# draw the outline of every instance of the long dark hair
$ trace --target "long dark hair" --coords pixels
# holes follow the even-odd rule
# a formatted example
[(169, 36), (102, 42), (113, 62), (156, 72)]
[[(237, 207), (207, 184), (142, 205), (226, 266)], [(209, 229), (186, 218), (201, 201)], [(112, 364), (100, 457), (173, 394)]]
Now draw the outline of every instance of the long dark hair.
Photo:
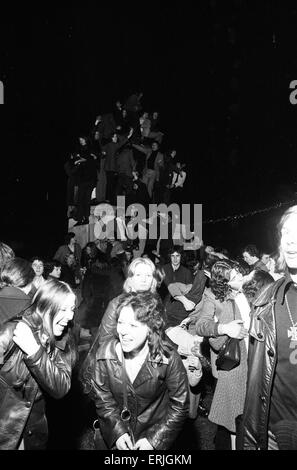
[(212, 266), (211, 273), (211, 277), (209, 285), (211, 290), (217, 299), (221, 302), (225, 301), (228, 297), (232, 290), (228, 283), (230, 279), (230, 273), (232, 269), (236, 267), (235, 263), (229, 260), (225, 260), (223, 261), (218, 261)]
[(294, 205), (287, 209), (284, 213), (279, 222), (277, 227), (278, 243), (278, 257), (276, 263), (276, 272), (284, 272), (287, 266), (281, 246), (281, 235), (282, 229), (286, 221), (292, 216), (297, 216), (297, 205)]
[(53, 321), (55, 316), (61, 308), (61, 306), (69, 294), (71, 294), (76, 297), (74, 292), (68, 284), (62, 281), (54, 279), (50, 279), (41, 285), (34, 295), (29, 315), (30, 321), (39, 331), (39, 336), (44, 334), (48, 337), (48, 341), (50, 348), (50, 352), (54, 349), (56, 341), (53, 331)]
[[(47, 353), (51, 356), (56, 344), (56, 339), (53, 332), (53, 321), (55, 316), (58, 312), (69, 294), (75, 295), (69, 285), (61, 281), (55, 280), (49, 280), (42, 284), (36, 292), (31, 305), (23, 314), (23, 320), (29, 324), (39, 338), (42, 345), (47, 349)], [(15, 387), (19, 387), (27, 381), (31, 374), (23, 361), (14, 361), (12, 355), (12, 360), (9, 359), (6, 367), (6, 371), (14, 370), (15, 379), (13, 385)], [(71, 364), (74, 365), (76, 358), (76, 349), (73, 336), (70, 332), (64, 332), (67, 336), (65, 348), (65, 353), (70, 355)], [(43, 334), (48, 337), (48, 341), (44, 345)]]
[[(117, 305), (117, 319), (121, 310), (125, 306), (131, 306), (134, 312), (137, 320), (148, 325), (150, 331), (148, 341), (149, 349), (151, 358), (155, 360), (157, 365), (162, 361), (162, 355), (169, 358), (172, 348), (165, 336), (165, 330), (166, 318), (163, 305), (159, 295), (148, 291), (149, 292), (138, 293), (132, 292), (122, 294), (119, 298), (119, 302)], [(92, 345), (86, 358), (80, 370), (79, 378), (83, 388), (83, 392), (90, 395), (91, 398), (96, 396), (96, 392), (93, 385), (95, 376), (96, 359), (96, 355), (99, 345), (99, 338), (97, 337)]]

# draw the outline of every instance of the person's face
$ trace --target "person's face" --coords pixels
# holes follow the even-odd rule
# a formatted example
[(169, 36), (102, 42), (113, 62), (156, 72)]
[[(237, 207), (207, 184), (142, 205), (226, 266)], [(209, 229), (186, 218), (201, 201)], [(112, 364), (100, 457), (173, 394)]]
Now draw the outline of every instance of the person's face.
[(80, 137), (79, 140), (80, 145), (85, 146), (86, 145), (86, 141), (85, 138)]
[(61, 275), (61, 266), (54, 266), (53, 271), (49, 274), (53, 277), (59, 279)]
[(75, 297), (76, 296), (71, 293), (69, 293), (66, 298), (64, 302), (62, 304), (59, 311), (58, 311), (53, 320), (53, 332), (55, 337), (60, 337), (62, 334), (69, 321), (73, 319), (75, 307)]
[(125, 118), (127, 115), (127, 111), (124, 109), (122, 112), (122, 116)]
[(117, 133), (116, 135), (115, 133), (112, 137), (112, 141), (115, 143), (117, 143), (118, 139)]
[(285, 259), (285, 261), (289, 269), (297, 269), (297, 215), (293, 214), (288, 217), (283, 226), (281, 232), (281, 250)]
[(175, 151), (177, 150), (173, 150), (171, 153), (171, 157), (174, 158), (175, 158), (177, 152)]
[(32, 264), (32, 267), (36, 275), (37, 276), (41, 276), (43, 273), (44, 269), (44, 265), (42, 261), (38, 260), (34, 260)]
[(124, 252), (126, 253), (126, 255), (127, 261), (131, 261), (132, 257), (132, 253), (129, 251)]
[(122, 308), (119, 316), (117, 326), (117, 330), (122, 348), (124, 352), (128, 353), (132, 352), (136, 353), (141, 351), (147, 342), (149, 330), (148, 326), (142, 323), (135, 319), (135, 315), (133, 310), (131, 306), (126, 306)]
[(86, 253), (89, 255), (91, 255), (91, 249), (88, 245), (88, 247), (86, 247)]
[(243, 252), (243, 258), (245, 262), (249, 265), (250, 265), (254, 264), (254, 260), (252, 256), (247, 252)]
[(269, 254), (263, 254), (261, 258), (261, 261), (266, 265), (269, 263), (270, 259), (270, 258)]
[(108, 247), (107, 241), (101, 241), (100, 245), (98, 247), (100, 250), (101, 251), (105, 253), (107, 251), (107, 247)]
[(152, 271), (150, 267), (144, 264), (138, 264), (135, 269), (134, 274), (132, 277), (133, 285), (136, 292), (148, 291), (151, 287), (153, 279), (153, 275)]
[(153, 119), (157, 119), (158, 117), (158, 112), (153, 112)]
[(153, 151), (157, 151), (158, 149), (158, 144), (157, 143), (153, 143), (152, 145), (152, 149)]
[(230, 272), (230, 279), (228, 283), (232, 289), (237, 291), (241, 289), (243, 281), (243, 276), (238, 270), (234, 269), (233, 268)]
[(75, 235), (72, 239), (71, 237), (69, 244), (71, 245), (74, 245), (76, 241)]
[(75, 259), (74, 254), (73, 256), (72, 254), (68, 256), (66, 261), (68, 266), (73, 266), (75, 263)]
[(181, 254), (177, 252), (175, 252), (171, 254), (171, 263), (173, 267), (178, 268), (181, 262)]
[(94, 139), (97, 141), (100, 140), (100, 134), (97, 130), (94, 135)]

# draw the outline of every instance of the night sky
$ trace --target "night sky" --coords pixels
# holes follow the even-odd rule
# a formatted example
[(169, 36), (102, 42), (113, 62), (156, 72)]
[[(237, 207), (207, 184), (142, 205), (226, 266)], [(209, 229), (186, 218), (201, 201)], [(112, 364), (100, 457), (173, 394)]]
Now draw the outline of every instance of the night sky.
[(5, 104), (0, 107), (1, 129), (0, 239), (15, 244), (19, 255), (37, 253), (50, 257), (63, 239), (67, 226), (65, 202), (66, 178), (62, 167), (80, 133), (88, 132), (97, 114), (110, 111), (116, 99), (123, 100), (137, 90), (143, 91), (143, 109), (150, 111), (159, 110), (166, 136), (162, 150), (175, 146), (188, 166), (187, 201), (193, 203), (202, 203), (204, 216), (203, 237), (206, 242), (236, 250), (247, 242), (256, 243), (261, 248), (271, 250), (276, 247), (272, 229), (279, 215), (286, 207), (219, 223), (206, 223), (211, 220), (253, 212), (295, 199), (297, 188), (297, 106), (289, 102), (289, 83), (297, 78), (297, 2), (262, 2), (208, 0), (199, 2), (197, 8), (180, 7), (129, 8), (62, 8), (49, 10), (15, 11), (0, 16), (0, 78), (5, 88)]

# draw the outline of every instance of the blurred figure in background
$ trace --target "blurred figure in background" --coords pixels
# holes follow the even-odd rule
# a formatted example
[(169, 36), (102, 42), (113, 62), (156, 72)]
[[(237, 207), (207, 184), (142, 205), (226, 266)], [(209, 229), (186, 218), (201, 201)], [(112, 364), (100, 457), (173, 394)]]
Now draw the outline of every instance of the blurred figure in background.
[(16, 317), (24, 311), (31, 303), (31, 299), (29, 295), (32, 287), (32, 284), (35, 274), (30, 262), (21, 258), (16, 257), (11, 259), (5, 263), (0, 272), (0, 327), (11, 318)]

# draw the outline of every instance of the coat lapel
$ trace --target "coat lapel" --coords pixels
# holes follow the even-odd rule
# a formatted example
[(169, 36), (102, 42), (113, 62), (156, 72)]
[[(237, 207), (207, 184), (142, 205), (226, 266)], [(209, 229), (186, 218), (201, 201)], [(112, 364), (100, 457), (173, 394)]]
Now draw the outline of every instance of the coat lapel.
[(151, 365), (150, 361), (148, 361), (146, 360), (143, 364), (134, 382), (133, 381), (133, 386), (135, 389), (139, 387), (144, 383), (152, 379), (153, 377), (153, 375), (150, 369)]

